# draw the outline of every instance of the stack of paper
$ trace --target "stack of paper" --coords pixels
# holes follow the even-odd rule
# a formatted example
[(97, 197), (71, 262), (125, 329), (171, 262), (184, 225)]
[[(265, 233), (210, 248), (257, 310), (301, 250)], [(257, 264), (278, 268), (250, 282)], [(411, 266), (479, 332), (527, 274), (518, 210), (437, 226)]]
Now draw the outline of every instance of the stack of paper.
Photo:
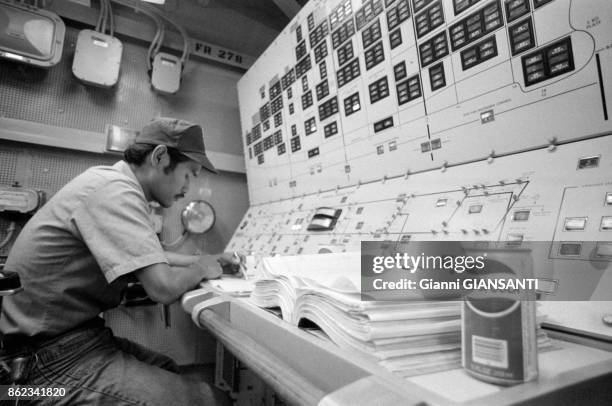
[(257, 306), (281, 309), (283, 319), (298, 326), (310, 326), (313, 322), (336, 344), (348, 350), (358, 352), (401, 376), (408, 376), (459, 367), (461, 362), (460, 343), (460, 302), (440, 301), (382, 302), (361, 301), (360, 290), (360, 253), (344, 253), (342, 254), (304, 255), (297, 257), (276, 257), (263, 259), (263, 279), (257, 280), (251, 299)]

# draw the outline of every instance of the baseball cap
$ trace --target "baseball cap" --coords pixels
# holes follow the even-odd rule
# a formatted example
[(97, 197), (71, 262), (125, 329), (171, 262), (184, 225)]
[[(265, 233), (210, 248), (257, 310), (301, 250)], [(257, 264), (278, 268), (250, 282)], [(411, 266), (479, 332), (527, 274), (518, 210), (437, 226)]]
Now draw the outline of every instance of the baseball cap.
[(165, 117), (159, 117), (146, 124), (135, 138), (134, 143), (138, 144), (163, 145), (174, 148), (186, 156), (200, 164), (207, 170), (213, 173), (219, 173), (217, 171), (206, 155), (203, 137), (203, 132), (201, 126), (184, 120)]

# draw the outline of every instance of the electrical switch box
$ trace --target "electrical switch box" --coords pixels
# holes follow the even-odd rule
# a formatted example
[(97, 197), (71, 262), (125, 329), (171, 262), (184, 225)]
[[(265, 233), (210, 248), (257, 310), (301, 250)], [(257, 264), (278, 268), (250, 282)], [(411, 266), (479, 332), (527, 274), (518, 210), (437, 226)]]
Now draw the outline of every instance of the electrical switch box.
[(180, 59), (173, 55), (161, 52), (156, 54), (153, 62), (153, 66), (151, 80), (152, 87), (158, 92), (164, 94), (174, 94), (179, 90), (182, 67)]
[(92, 30), (81, 30), (78, 35), (72, 68), (73, 74), (80, 80), (87, 84), (102, 87), (109, 88), (115, 85), (118, 81), (123, 47), (121, 41), (114, 37)]

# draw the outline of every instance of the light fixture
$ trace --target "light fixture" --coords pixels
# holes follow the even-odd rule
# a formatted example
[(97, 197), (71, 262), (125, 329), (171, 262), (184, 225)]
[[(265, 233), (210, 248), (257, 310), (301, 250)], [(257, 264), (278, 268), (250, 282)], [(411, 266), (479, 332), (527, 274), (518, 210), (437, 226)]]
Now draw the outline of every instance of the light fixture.
[(65, 26), (62, 20), (54, 13), (24, 4), (14, 4), (0, 3), (0, 57), (17, 61), (41, 67), (50, 67), (55, 65), (60, 61), (62, 53), (65, 33)]

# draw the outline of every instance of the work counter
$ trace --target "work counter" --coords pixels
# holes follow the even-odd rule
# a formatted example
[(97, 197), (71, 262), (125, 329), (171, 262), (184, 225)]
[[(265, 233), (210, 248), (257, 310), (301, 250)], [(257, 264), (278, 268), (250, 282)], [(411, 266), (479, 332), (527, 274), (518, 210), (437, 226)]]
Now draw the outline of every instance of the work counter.
[(539, 376), (537, 380), (509, 387), (505, 387), (482, 382), (468, 375), (460, 368), (417, 376), (405, 379), (395, 375), (360, 355), (344, 350), (322, 336), (289, 324), (270, 312), (255, 306), (246, 298), (239, 298), (216, 293), (205, 287), (183, 295), (182, 306), (198, 326), (209, 330), (225, 348), (258, 376), (289, 404), (306, 405), (512, 405), (612, 404), (612, 343), (549, 331), (553, 344), (551, 348), (538, 354)]

